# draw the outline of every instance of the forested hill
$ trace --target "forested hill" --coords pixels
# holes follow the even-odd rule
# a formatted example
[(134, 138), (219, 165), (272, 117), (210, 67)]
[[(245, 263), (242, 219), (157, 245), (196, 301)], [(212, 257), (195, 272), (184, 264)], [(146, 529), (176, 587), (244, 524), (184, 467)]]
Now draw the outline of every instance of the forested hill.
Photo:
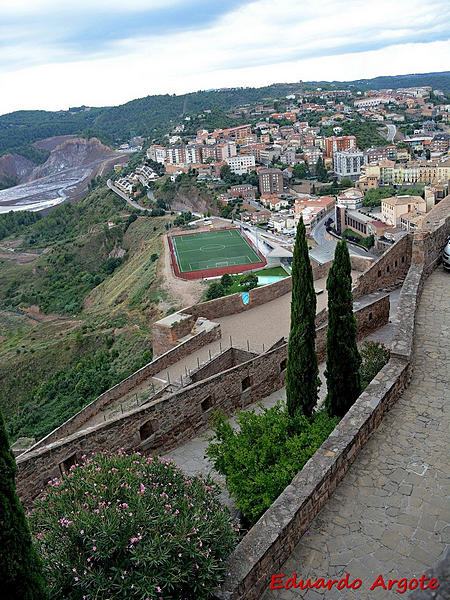
[(391, 87), (389, 88), (427, 85), (446, 91), (450, 91), (450, 72), (435, 73), (389, 77), (378, 77), (374, 79), (349, 82), (310, 82), (280, 83), (258, 88), (235, 88), (207, 91), (202, 91), (180, 95), (154, 95), (134, 100), (120, 106), (84, 109), (85, 107), (73, 108), (66, 111), (51, 112), (45, 111), (19, 111), (0, 116), (0, 155), (9, 152), (16, 152), (36, 162), (46, 159), (32, 144), (37, 141), (49, 137), (72, 134), (98, 137), (103, 143), (110, 144), (119, 143), (129, 139), (134, 134), (158, 138), (169, 130), (171, 125), (180, 121), (183, 117), (196, 115), (208, 109), (216, 113), (215, 123), (220, 123), (217, 117), (236, 106), (261, 102), (267, 99), (281, 98), (288, 94), (320, 84), (324, 87), (345, 87), (352, 85), (361, 89)]
[(351, 81), (315, 82), (329, 85), (330, 83), (338, 87), (351, 85), (362, 90), (375, 89), (391, 89), (411, 87), (430, 86), (434, 89), (438, 89), (444, 92), (450, 92), (450, 71), (436, 72), (421, 74), (414, 74), (391, 76), (381, 76), (370, 79), (362, 79)]

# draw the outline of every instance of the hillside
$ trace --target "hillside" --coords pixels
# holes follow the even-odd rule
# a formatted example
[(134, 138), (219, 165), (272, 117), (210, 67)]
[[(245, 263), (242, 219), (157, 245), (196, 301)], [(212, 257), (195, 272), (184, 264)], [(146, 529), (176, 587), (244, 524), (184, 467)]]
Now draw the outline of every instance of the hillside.
[(23, 435), (40, 438), (73, 414), (100, 393), (130, 374), (151, 359), (151, 323), (175, 308), (175, 300), (170, 298), (164, 289), (160, 269), (163, 244), (162, 236), (168, 217), (149, 218), (132, 214), (125, 203), (106, 188), (100, 187), (75, 206), (66, 203), (33, 223), (23, 225), (17, 235), (0, 241), (0, 406), (4, 412), (12, 439)]
[(72, 135), (95, 136), (107, 144), (121, 142), (128, 139), (134, 134), (157, 138), (166, 133), (170, 126), (186, 116), (194, 116), (208, 109), (216, 113), (216, 121), (220, 123), (221, 113), (241, 105), (261, 102), (267, 99), (281, 98), (288, 94), (320, 84), (325, 87), (353, 86), (360, 89), (374, 89), (427, 85), (450, 92), (450, 72), (380, 77), (343, 82), (306, 82), (278, 83), (258, 88), (235, 88), (197, 92), (179, 95), (152, 95), (131, 101), (119, 106), (55, 112), (41, 111), (19, 111), (0, 116), (0, 154), (15, 152), (37, 163), (44, 161), (42, 151), (32, 144), (39, 140), (53, 136)]

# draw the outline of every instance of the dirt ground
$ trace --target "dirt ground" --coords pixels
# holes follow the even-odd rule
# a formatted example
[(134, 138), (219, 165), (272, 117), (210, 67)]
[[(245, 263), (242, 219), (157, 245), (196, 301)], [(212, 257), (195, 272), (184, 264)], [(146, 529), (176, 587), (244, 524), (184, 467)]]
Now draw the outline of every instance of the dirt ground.
[(184, 280), (175, 276), (172, 268), (170, 252), (168, 245), (167, 236), (164, 236), (164, 256), (162, 268), (163, 269), (162, 273), (164, 278), (164, 286), (171, 297), (173, 297), (181, 307), (185, 307), (190, 306), (199, 302), (204, 292), (204, 286), (201, 282), (201, 280)]

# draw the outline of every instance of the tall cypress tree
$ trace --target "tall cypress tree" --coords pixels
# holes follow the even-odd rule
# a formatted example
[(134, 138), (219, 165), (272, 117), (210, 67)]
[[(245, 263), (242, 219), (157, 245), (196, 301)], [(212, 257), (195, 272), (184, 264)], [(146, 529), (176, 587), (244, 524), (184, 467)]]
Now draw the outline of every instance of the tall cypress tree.
[(316, 295), (314, 290), (312, 268), (310, 263), (306, 238), (306, 232), (302, 217), (300, 218), (297, 229), (296, 240), (293, 251), (291, 317), (286, 378), (287, 411), (292, 418), (299, 408), (305, 416), (310, 417), (317, 402), (317, 393), (319, 384), (317, 358), (315, 350), (315, 337)]
[(357, 346), (357, 326), (353, 311), (351, 268), (349, 252), (345, 240), (341, 240), (336, 247), (334, 261), (327, 278), (328, 306), (327, 357), (325, 374), (327, 382), (327, 394), (325, 405), (330, 416), (343, 417), (356, 400), (361, 391), (359, 369), (361, 361)]
[(34, 546), (24, 512), (15, 490), (15, 477), (17, 469), (14, 457), (9, 447), (3, 416), (0, 409), (0, 561), (1, 583), (1, 597), (10, 600), (44, 600), (48, 598), (47, 590), (40, 559)]

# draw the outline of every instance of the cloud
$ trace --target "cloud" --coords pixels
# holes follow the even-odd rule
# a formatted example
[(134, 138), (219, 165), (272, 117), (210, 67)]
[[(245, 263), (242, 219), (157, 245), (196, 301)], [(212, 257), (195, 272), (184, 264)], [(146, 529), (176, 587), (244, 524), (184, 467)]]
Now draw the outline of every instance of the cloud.
[(68, 3), (56, 3), (50, 0), (35, 0), (31, 3), (19, 0), (9, 3), (9, 12), (0, 11), (0, 86), (8, 91), (0, 96), (0, 113), (21, 108), (62, 108), (79, 104), (110, 105), (153, 93), (179, 93), (207, 88), (240, 85), (260, 85), (277, 81), (362, 78), (385, 74), (449, 70), (449, 4), (441, 0), (410, 0), (407, 4), (401, 0), (324, 0), (320, 2), (300, 3), (296, 0), (267, 0), (216, 2), (208, 0), (152, 0), (150, 10), (147, 2), (136, 0), (127, 3), (78, 0), (76, 13), (71, 14)]

